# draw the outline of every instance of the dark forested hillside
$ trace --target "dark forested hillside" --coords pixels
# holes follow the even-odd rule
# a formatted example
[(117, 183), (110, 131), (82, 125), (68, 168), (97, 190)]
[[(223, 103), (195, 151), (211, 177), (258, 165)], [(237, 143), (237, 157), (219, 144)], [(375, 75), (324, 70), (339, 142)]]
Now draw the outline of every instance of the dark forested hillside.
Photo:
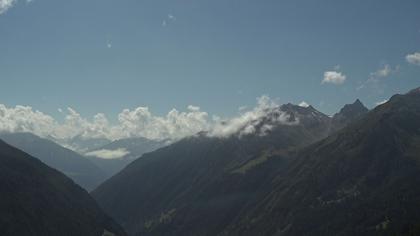
[(77, 185), (70, 179), (59, 172), (47, 166), (40, 161), (19, 150), (12, 147), (0, 140), (0, 234), (4, 236), (29, 235), (38, 236), (47, 236), (66, 235), (70, 236), (81, 235), (91, 236), (112, 235), (125, 235), (124, 231), (110, 218), (103, 213), (88, 193)]
[(90, 191), (106, 179), (106, 174), (93, 163), (83, 156), (73, 151), (63, 147), (49, 140), (37, 136), (30, 133), (0, 133), (0, 138), (9, 144), (20, 149), (37, 158), (49, 166), (62, 172), (72, 179), (81, 186)]

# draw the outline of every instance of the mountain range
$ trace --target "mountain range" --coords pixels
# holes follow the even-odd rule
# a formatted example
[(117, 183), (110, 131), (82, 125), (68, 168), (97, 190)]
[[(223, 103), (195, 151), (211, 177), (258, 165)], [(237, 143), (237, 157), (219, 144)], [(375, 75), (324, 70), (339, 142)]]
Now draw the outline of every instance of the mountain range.
[[(141, 236), (180, 235), (246, 235), (420, 235), (420, 166), (420, 87), (402, 95), (395, 95), (387, 102), (369, 111), (359, 100), (344, 106), (336, 115), (328, 116), (312, 107), (289, 104), (265, 109), (264, 115), (244, 124), (234, 134), (216, 135), (211, 131), (202, 132), (175, 142), (149, 140), (142, 138), (132, 138), (113, 141), (93, 140), (94, 145), (85, 154), (79, 154), (48, 140), (26, 133), (0, 134), (1, 139), (9, 144), (0, 142), (1, 182), (0, 210), (4, 213), (0, 218), (0, 229), (3, 235), (123, 235)], [(93, 199), (78, 184), (90, 191)], [(77, 184), (59, 172), (60, 171), (72, 178)], [(8, 145), (12, 145), (24, 151), (20, 151)]]
[[(358, 100), (354, 103), (347, 105), (336, 116), (330, 117), (318, 111), (311, 106), (303, 107), (291, 104), (286, 104), (274, 109), (261, 119), (253, 121), (255, 132), (245, 135), (234, 135), (227, 137), (211, 137), (205, 133), (182, 140), (169, 146), (147, 154), (132, 163), (119, 173), (97, 188), (92, 194), (102, 207), (120, 223), (130, 235), (243, 235), (239, 231), (232, 234), (227, 231), (232, 227), (237, 217), (241, 217), (244, 210), (248, 209), (249, 205), (264, 199), (262, 194), (272, 188), (266, 186), (291, 168), (304, 148), (313, 145), (339, 130), (344, 126), (362, 119), (368, 114), (368, 110)], [(287, 123), (278, 123), (278, 117), (287, 113)], [(248, 235), (261, 235), (254, 232)]]

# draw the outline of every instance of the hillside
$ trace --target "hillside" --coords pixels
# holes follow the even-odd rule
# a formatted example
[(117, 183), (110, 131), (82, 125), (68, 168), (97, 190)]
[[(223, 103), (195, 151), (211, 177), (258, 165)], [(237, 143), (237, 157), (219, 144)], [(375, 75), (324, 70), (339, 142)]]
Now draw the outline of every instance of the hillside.
[(77, 185), (71, 180), (59, 172), (47, 166), (40, 161), (19, 150), (12, 147), (0, 140), (0, 229), (1, 235), (7, 236), (26, 235), (40, 236), (53, 235), (73, 236), (78, 235), (101, 236), (108, 232), (108, 235), (117, 235), (121, 236), (125, 235), (124, 231), (110, 218), (103, 213), (88, 193)]
[(89, 191), (93, 189), (106, 179), (105, 173), (89, 160), (83, 156), (69, 149), (63, 147), (49, 140), (42, 138), (30, 133), (1, 133), (0, 138), (9, 144), (20, 149), (37, 158), (47, 165), (60, 171), (72, 179), (78, 184)]

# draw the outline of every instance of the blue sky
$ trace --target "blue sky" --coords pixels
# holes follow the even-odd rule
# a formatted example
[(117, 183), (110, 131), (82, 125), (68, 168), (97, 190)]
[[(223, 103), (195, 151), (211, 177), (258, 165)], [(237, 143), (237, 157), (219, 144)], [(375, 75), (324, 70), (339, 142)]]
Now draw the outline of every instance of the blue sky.
[[(370, 107), (396, 93), (402, 93), (420, 85), (420, 66), (415, 53), (420, 51), (420, 1), (416, 0), (356, 0), (352, 1), (330, 0), (313, 1), (249, 0), (62, 0), (18, 0), (0, 15), (0, 103), (10, 106), (28, 105), (59, 118), (58, 108), (72, 107), (86, 117), (102, 111), (111, 118), (126, 108), (147, 106), (156, 114), (166, 114), (172, 107), (184, 111), (188, 105), (195, 105), (210, 113), (228, 116), (237, 113), (238, 107), (254, 105), (256, 97), (266, 94), (283, 102), (299, 103), (304, 100), (326, 114), (332, 114), (345, 104), (359, 98)], [(328, 70), (343, 80), (337, 83), (322, 82)], [(409, 54), (413, 60), (406, 60)]]

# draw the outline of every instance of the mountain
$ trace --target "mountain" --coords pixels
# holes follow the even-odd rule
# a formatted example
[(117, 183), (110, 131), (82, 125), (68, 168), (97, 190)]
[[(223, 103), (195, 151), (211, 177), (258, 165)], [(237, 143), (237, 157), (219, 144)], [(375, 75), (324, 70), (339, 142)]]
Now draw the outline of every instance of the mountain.
[(1, 141), (0, 142), (0, 231), (2, 236), (29, 235), (35, 236), (56, 235), (70, 236), (79, 235), (99, 236), (104, 235), (125, 236), (125, 232), (112, 219), (105, 215), (88, 193), (77, 185), (71, 180), (59, 172), (47, 166), (37, 159)]
[[(204, 133), (184, 139), (171, 145), (147, 154), (131, 163), (123, 170), (96, 189), (92, 194), (106, 212), (113, 216), (131, 235), (215, 235), (226, 227), (229, 221), (240, 212), (247, 202), (255, 197), (254, 193), (261, 183), (268, 179), (273, 169), (280, 169), (289, 162), (288, 156), (290, 152), (294, 152), (296, 148), (308, 145), (326, 136), (330, 122), (330, 118), (311, 107), (303, 108), (292, 104), (288, 104), (269, 112), (263, 119), (251, 121), (255, 132), (244, 135), (235, 135), (227, 137), (211, 137)], [(274, 153), (284, 157), (276, 159), (277, 165), (266, 165), (268, 158)], [(288, 114), (287, 124), (277, 122), (284, 112)], [(169, 227), (161, 230), (160, 226), (168, 223)], [(265, 169), (264, 171), (254, 171), (258, 167)], [(245, 130), (250, 126), (245, 126), (239, 132)]]
[(300, 108), (291, 104), (284, 105), (280, 109), (290, 114), (288, 121), (300, 121), (293, 125), (278, 124), (264, 136), (259, 134), (279, 113), (273, 112), (255, 122), (255, 132), (241, 137), (233, 136), (226, 138), (209, 137), (204, 134), (182, 140), (169, 146), (147, 154), (132, 163), (119, 173), (94, 190), (92, 194), (99, 204), (123, 226), (130, 235), (328, 235), (417, 235), (420, 231), (420, 132), (420, 90), (416, 89), (405, 95), (395, 95), (388, 102), (367, 113), (358, 102), (343, 108), (339, 114), (352, 120), (342, 129), (332, 132), (333, 120), (310, 107)]
[(62, 172), (87, 190), (91, 190), (104, 181), (106, 177), (105, 173), (89, 160), (83, 156), (75, 152), (65, 148), (49, 140), (41, 138), (30, 133), (0, 133), (0, 138), (9, 144), (22, 150), (33, 156), (38, 158), (47, 165)]
[(394, 95), (389, 102), (376, 108), (359, 121), (351, 124), (342, 130), (321, 141), (299, 151), (285, 172), (279, 172), (273, 180), (262, 187), (258, 199), (251, 201), (220, 235), (419, 235), (420, 231), (420, 156), (420, 90), (416, 89), (405, 95)]
[[(96, 148), (89, 152), (84, 155), (90, 160), (100, 168), (106, 173), (107, 177), (110, 177), (123, 169), (127, 165), (134, 160), (142, 156), (143, 154), (154, 151), (162, 147), (166, 146), (169, 141), (166, 140), (162, 141), (157, 141), (148, 139), (146, 138), (141, 137), (137, 138), (129, 138), (117, 140), (103, 146)], [(113, 157), (106, 157), (100, 155), (106, 155), (115, 152), (120, 153), (119, 156)]]
[(363, 116), (367, 114), (369, 110), (362, 103), (358, 98), (353, 104), (346, 104), (339, 112), (334, 115), (332, 119), (331, 132), (337, 131), (352, 122), (362, 118)]

